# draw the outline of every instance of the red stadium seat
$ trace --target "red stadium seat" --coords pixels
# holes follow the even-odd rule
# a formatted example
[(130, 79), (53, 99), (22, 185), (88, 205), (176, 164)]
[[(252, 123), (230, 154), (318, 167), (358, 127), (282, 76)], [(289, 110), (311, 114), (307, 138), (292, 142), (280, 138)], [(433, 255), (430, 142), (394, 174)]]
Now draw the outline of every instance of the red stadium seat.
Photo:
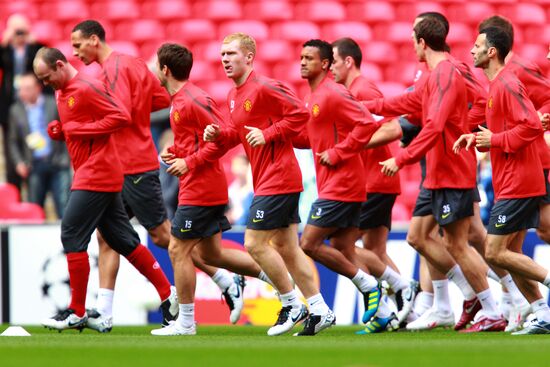
[(458, 22), (454, 22), (450, 24), (449, 33), (447, 37), (447, 42), (449, 45), (458, 44), (471, 44), (473, 47), (477, 34), (477, 32), (474, 33), (469, 25), (462, 23)]
[(408, 21), (412, 28), (412, 23), (417, 15), (424, 12), (437, 12), (445, 14), (445, 10), (442, 4), (438, 2), (404, 2), (397, 5), (396, 10), (396, 20), (401, 21)]
[(550, 62), (546, 58), (549, 50), (548, 48), (548, 44), (545, 45), (529, 43), (525, 43), (519, 44), (513, 49), (523, 58), (529, 60), (536, 63), (540, 67), (543, 72), (548, 69)]
[(340, 21), (345, 20), (346, 16), (345, 6), (340, 1), (317, 1), (313, 2), (302, 2), (297, 4), (295, 8), (295, 19), (303, 19), (317, 22)]
[(405, 92), (406, 86), (406, 85), (400, 83), (394, 82), (381, 82), (377, 84), (377, 85), (380, 90), (385, 97), (390, 97), (402, 94)]
[(191, 17), (191, 8), (189, 4), (184, 1), (172, 0), (160, 0), (158, 1), (150, 1), (144, 2), (141, 8), (141, 12), (143, 15), (153, 19), (164, 20), (170, 20), (185, 19)]
[(32, 22), (32, 32), (36, 39), (38, 41), (45, 44), (50, 44), (50, 45), (54, 42), (65, 38), (61, 27), (58, 22), (51, 21), (47, 20), (40, 20)]
[(398, 59), (398, 53), (396, 48), (391, 42), (376, 41), (365, 43), (362, 48), (363, 60), (374, 63), (384, 65), (396, 62)]
[(369, 27), (361, 22), (335, 22), (326, 25), (322, 27), (321, 33), (325, 39), (331, 42), (343, 37), (350, 37), (354, 39), (358, 43), (370, 41), (372, 37), (371, 31)]
[(413, 29), (412, 22), (396, 22), (384, 24), (380, 24), (374, 27), (374, 39), (382, 41), (384, 40), (387, 41), (400, 44), (403, 43), (411, 43), (411, 37)]
[(111, 41), (110, 40), (109, 45), (114, 50), (121, 53), (133, 56), (140, 56), (140, 53), (138, 48), (133, 42), (121, 41)]
[(392, 210), (392, 222), (409, 222), (412, 216), (412, 211), (399, 201), (400, 196), (398, 196)]
[(287, 22), (281, 22), (274, 24), (271, 28), (271, 37), (275, 39), (281, 39), (296, 42), (302, 43), (310, 39), (320, 38), (320, 31), (318, 26), (314, 23), (306, 21), (289, 21)]
[(24, 202), (25, 203), (13, 203), (9, 205), (5, 208), (0, 211), (0, 220), (4, 221), (20, 223), (37, 223), (35, 224), (43, 223), (45, 219), (45, 214), (43, 208), (36, 204)]
[(13, 203), (18, 203), (20, 200), (20, 194), (16, 186), (8, 183), (0, 183), (0, 208), (4, 208)]
[(158, 39), (152, 41), (144, 42), (139, 48), (139, 52), (138, 56), (140, 57), (148, 63), (153, 59), (156, 63), (156, 53), (158, 49), (162, 44), (167, 43), (175, 43), (182, 44), (181, 40), (167, 39)]
[(279, 62), (283, 60), (290, 60), (299, 57), (299, 52), (298, 48), (293, 47), (288, 41), (282, 40), (267, 40), (264, 42), (259, 42), (257, 45), (257, 58), (266, 62)]
[(550, 42), (550, 25), (535, 25), (531, 26), (524, 27), (524, 37), (529, 40), (537, 40), (537, 42), (542, 42), (540, 43), (547, 46)]
[(383, 79), (383, 74), (380, 68), (380, 67), (373, 63), (367, 62), (363, 62), (361, 66), (361, 73), (367, 77), (370, 80), (376, 83), (382, 81)]
[(216, 79), (217, 70), (215, 69), (221, 68), (220, 64), (216, 63), (215, 64), (194, 59), (192, 68), (190, 76), (190, 80), (194, 82), (198, 82), (211, 81)]
[(23, 14), (28, 17), (31, 21), (40, 18), (39, 8), (34, 1), (17, 0), (19, 1), (12, 1), (0, 2), (0, 13), (2, 20), (4, 24), (3, 19), (4, 20), (11, 15), (16, 13)]
[(194, 46), (192, 51), (196, 58), (206, 62), (216, 63), (221, 66), (221, 46), (222, 44), (219, 40), (214, 41), (202, 42)]
[(93, 63), (89, 65), (86, 65), (82, 63), (79, 64), (81, 65), (77, 65), (77, 70), (84, 75), (91, 76), (89, 77), (95, 78), (99, 78), (102, 74), (102, 70), (101, 66), (97, 63)]
[(143, 42), (148, 41), (161, 40), (165, 38), (164, 27), (162, 24), (155, 20), (151, 20), (137, 19), (139, 20), (124, 22), (115, 27), (115, 34), (118, 39), (136, 42)]
[(230, 0), (213, 0), (209, 1), (200, 1), (196, 2), (193, 6), (193, 14), (195, 18), (203, 18), (215, 20), (238, 19), (242, 19), (242, 9), (240, 3), (236, 1)]
[(61, 1), (56, 1), (44, 3), (41, 7), (42, 20), (43, 19), (62, 21), (81, 21), (90, 18), (88, 6), (84, 1), (59, 0)]
[(167, 28), (167, 35), (180, 37), (190, 43), (216, 39), (217, 37), (216, 27), (211, 21), (203, 19), (187, 19), (189, 20), (177, 21), (169, 24)]
[(535, 24), (546, 24), (546, 15), (543, 7), (537, 4), (523, 3), (516, 3), (518, 4), (500, 6), (498, 9), (498, 13), (510, 19), (515, 26), (519, 26)]
[(395, 13), (393, 5), (385, 1), (367, 1), (363, 2), (352, 3), (347, 6), (348, 19), (367, 22), (372, 24), (384, 22), (391, 22), (395, 20)]
[(204, 89), (216, 102), (220, 106), (227, 105), (227, 96), (229, 92), (234, 86), (234, 82), (228, 79), (226, 80), (217, 80), (198, 83), (197, 84), (200, 88)]
[(302, 83), (305, 81), (301, 78), (300, 69), (300, 62), (297, 57), (297, 61), (282, 62), (274, 66), (272, 72), (273, 78), (284, 81), (290, 84), (297, 83)]
[(269, 31), (268, 26), (264, 23), (259, 21), (251, 20), (240, 20), (238, 21), (231, 21), (220, 24), (218, 28), (218, 37), (221, 39), (230, 34), (238, 32), (242, 32), (247, 34), (253, 37), (256, 41), (265, 40), (269, 37)]
[(468, 23), (476, 27), (483, 20), (495, 13), (494, 9), (492, 5), (484, 2), (479, 2), (467, 1), (459, 4), (454, 4), (450, 5), (447, 9), (447, 13), (449, 21), (451, 24), (451, 29), (453, 28), (455, 22), (461, 22)]
[(418, 68), (418, 63), (413, 61), (409, 62), (401, 62), (389, 65), (385, 70), (385, 81), (397, 82), (408, 86), (413, 84), (415, 73)]
[(91, 11), (93, 19), (106, 19), (115, 21), (126, 20), (130, 20), (139, 18), (140, 14), (139, 4), (138, 6), (133, 0), (110, 0), (112, 1), (107, 1), (95, 3), (91, 5)]
[(266, 21), (274, 21), (294, 19), (294, 11), (293, 7), (289, 2), (278, 0), (269, 0), (265, 1), (260, 1), (244, 4), (244, 15), (245, 19), (256, 19)]

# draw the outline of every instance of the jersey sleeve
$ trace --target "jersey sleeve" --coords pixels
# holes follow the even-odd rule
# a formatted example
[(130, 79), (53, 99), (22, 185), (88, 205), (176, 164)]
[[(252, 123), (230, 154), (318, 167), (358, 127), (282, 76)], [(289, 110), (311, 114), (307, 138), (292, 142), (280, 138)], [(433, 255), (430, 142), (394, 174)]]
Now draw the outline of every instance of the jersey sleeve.
[(422, 89), (416, 88), (411, 91), (398, 96), (387, 98), (377, 98), (373, 100), (364, 102), (365, 107), (367, 107), (370, 112), (383, 116), (397, 116), (410, 113), (414, 113), (422, 109)]

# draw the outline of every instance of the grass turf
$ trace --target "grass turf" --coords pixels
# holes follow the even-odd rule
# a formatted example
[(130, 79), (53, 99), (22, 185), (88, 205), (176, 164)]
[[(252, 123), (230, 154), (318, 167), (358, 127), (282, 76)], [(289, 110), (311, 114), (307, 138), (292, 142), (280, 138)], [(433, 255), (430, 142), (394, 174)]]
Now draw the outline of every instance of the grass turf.
[[(361, 327), (334, 327), (314, 337), (295, 338), (289, 334), (277, 337), (266, 337), (266, 327), (241, 326), (199, 326), (197, 336), (188, 337), (153, 337), (149, 333), (153, 327), (115, 327), (111, 333), (103, 334), (87, 329), (81, 334), (72, 330), (60, 333), (39, 327), (26, 326), (26, 330), (31, 333), (32, 337), (0, 337), (0, 367), (11, 367), (54, 366), (89, 367), (117, 366), (150, 367), (175, 365), (182, 366), (258, 366), (262, 367), (327, 366), (373, 367), (378, 366), (436, 366), (440, 367), (463, 366), (549, 366), (550, 336), (513, 336), (503, 333), (460, 334), (449, 330), (438, 330), (417, 333), (399, 332), (360, 336), (353, 333)], [(2, 325), (0, 332), (6, 329), (8, 325)]]

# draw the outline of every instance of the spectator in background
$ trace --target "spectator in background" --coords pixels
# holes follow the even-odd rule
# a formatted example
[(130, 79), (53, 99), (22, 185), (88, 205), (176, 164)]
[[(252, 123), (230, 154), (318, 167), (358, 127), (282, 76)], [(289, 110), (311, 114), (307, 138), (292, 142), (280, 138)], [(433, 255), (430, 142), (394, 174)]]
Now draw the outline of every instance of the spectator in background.
[(44, 95), (40, 84), (34, 74), (28, 73), (19, 76), (18, 100), (9, 108), (8, 123), (9, 136), (5, 143), (7, 146), (15, 167), (15, 171), (22, 181), (28, 179), (28, 201), (35, 203), (43, 207), (47, 193), (52, 193), (58, 218), (62, 218), (69, 192), (71, 179), (69, 157), (65, 144), (61, 141), (51, 140), (47, 133), (47, 126), (49, 122), (59, 119), (55, 99), (50, 95)]
[[(13, 14), (8, 18), (5, 31), (2, 36), (2, 40), (0, 46), (0, 69), (2, 69), (0, 87), (0, 123), (2, 127), (3, 135), (5, 139), (9, 136), (7, 117), (11, 106), (14, 102), (17, 95), (21, 75), (32, 71), (32, 62), (37, 52), (43, 45), (36, 43), (30, 32), (31, 29), (29, 20), (23, 14)], [(15, 185), (20, 191), (22, 182), (21, 176), (17, 174), (13, 160), (10, 156), (7, 144), (4, 144), (4, 155), (6, 158), (6, 177), (8, 182)]]
[(253, 196), (253, 189), (250, 163), (245, 154), (239, 154), (232, 158), (231, 169), (234, 179), (228, 188), (229, 200), (229, 209), (227, 213), (227, 218), (231, 224), (240, 225), (246, 225), (247, 220), (249, 213), (249, 208), (252, 202)]

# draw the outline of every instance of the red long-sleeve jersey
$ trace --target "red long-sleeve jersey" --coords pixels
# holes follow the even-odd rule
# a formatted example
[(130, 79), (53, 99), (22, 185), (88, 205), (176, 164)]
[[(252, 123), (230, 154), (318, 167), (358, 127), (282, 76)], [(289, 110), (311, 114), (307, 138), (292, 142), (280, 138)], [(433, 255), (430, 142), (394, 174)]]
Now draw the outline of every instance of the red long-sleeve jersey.
[[(309, 117), (308, 113), (294, 93), (285, 85), (281, 82), (258, 75), (253, 70), (243, 85), (234, 88), (229, 92), (228, 99), (231, 119), (228, 128), (222, 130), (217, 142), (226, 150), (242, 142), (251, 164), (255, 195), (273, 195), (295, 193), (303, 191), (301, 172), (293, 150), (292, 137), (298, 134), (304, 127)], [(260, 128), (262, 131), (267, 144), (252, 148), (245, 139), (249, 131), (244, 126)]]
[(103, 71), (103, 80), (113, 94), (121, 100), (131, 115), (131, 124), (126, 128), (121, 130), (115, 134), (115, 139), (123, 166), (124, 174), (135, 174), (157, 169), (159, 168), (157, 153), (151, 134), (150, 123), (150, 112), (168, 107), (170, 103), (170, 97), (154, 75), (150, 72), (142, 59), (116, 52), (112, 52), (102, 65)]
[(177, 157), (183, 157), (191, 168), (188, 173), (180, 177), (179, 194), (178, 200), (180, 205), (210, 206), (227, 204), (228, 198), (226, 178), (218, 160), (197, 162), (198, 152), (214, 145), (203, 141), (203, 132), (206, 126), (213, 123), (224, 126), (225, 124), (216, 104), (205, 92), (196, 86), (189, 80), (177, 93), (172, 96), (172, 103), (170, 113), (170, 124), (174, 134), (174, 150)]
[[(400, 181), (398, 173), (391, 177), (385, 175), (381, 172), (379, 162), (384, 161), (392, 157), (389, 146), (385, 145), (371, 149), (366, 149), (361, 152), (366, 176), (366, 189), (367, 193), (375, 193), (400, 194)], [(368, 101), (377, 98), (383, 98), (382, 94), (375, 84), (362, 75), (354, 79), (349, 88), (350, 92), (357, 100), (364, 101)]]
[(490, 84), (489, 97), (486, 110), (488, 127), (492, 132), (490, 153), (493, 173), (493, 183), (496, 199), (512, 199), (539, 196), (546, 194), (545, 183), (542, 165), (538, 155), (536, 142), (539, 137), (543, 135), (543, 130), (534, 106), (528, 97), (525, 87), (511, 70), (505, 67)]
[(314, 155), (327, 150), (332, 166), (325, 166), (320, 164), (319, 157), (315, 156), (315, 164), (319, 199), (323, 199), (347, 202), (361, 202), (365, 200), (366, 192), (366, 178), (362, 160), (360, 154), (363, 149), (379, 126), (366, 108), (352, 96), (350, 92), (342, 85), (338, 84), (326, 76), (312, 93), (306, 97), (306, 106), (311, 112), (311, 116), (307, 124), (307, 135)]
[[(505, 67), (514, 73), (516, 76), (526, 88), (526, 93), (536, 109), (542, 113), (546, 113), (550, 112), (550, 80), (544, 77), (538, 65), (530, 61), (522, 59), (521, 57), (514, 53), (507, 63)], [(550, 150), (546, 144), (543, 137), (539, 137), (536, 143), (540, 158), (544, 169), (550, 169)]]
[(426, 154), (427, 172), (423, 186), (429, 189), (465, 189), (474, 188), (476, 184), (475, 170), (471, 167), (475, 166), (475, 157), (473, 152), (456, 156), (452, 150), (453, 144), (460, 136), (468, 131), (467, 121), (468, 109), (466, 85), (457, 68), (448, 60), (443, 60), (430, 73), (426, 82), (422, 88), (415, 86), (415, 90), (396, 97), (385, 99), (378, 99), (366, 103), (367, 107), (374, 113), (386, 116), (393, 116), (422, 110), (422, 130), (409, 146), (398, 153), (396, 157), (396, 163), (399, 167), (417, 162)]
[(122, 166), (120, 161), (115, 143), (111, 135), (115, 131), (128, 125), (130, 120), (129, 114), (119, 100), (109, 92), (105, 85), (99, 81), (77, 74), (63, 89), (56, 92), (57, 105), (69, 154), (73, 165), (74, 175), (71, 190), (85, 190), (103, 192), (118, 192), (122, 190), (123, 180)]

